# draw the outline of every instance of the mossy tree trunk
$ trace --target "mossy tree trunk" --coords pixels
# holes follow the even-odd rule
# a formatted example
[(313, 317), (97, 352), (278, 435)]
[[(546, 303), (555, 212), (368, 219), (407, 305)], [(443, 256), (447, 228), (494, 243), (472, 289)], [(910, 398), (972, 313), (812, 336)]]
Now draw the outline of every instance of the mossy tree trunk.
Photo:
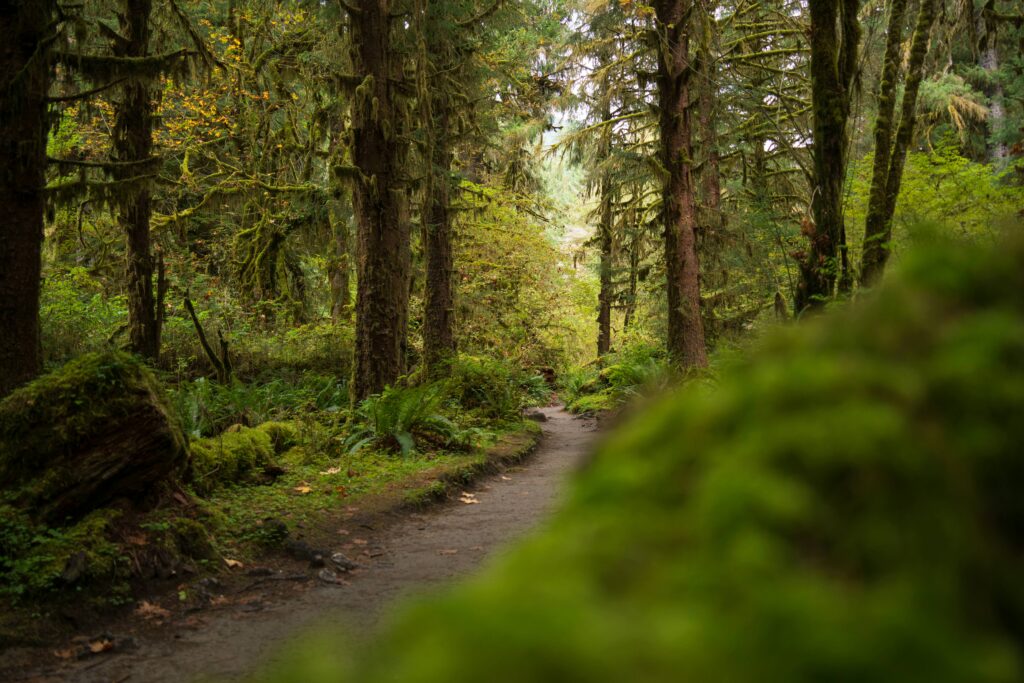
[[(155, 261), (151, 246), (150, 220), (152, 212), (151, 190), (146, 182), (135, 179), (143, 162), (152, 157), (154, 110), (151, 85), (148, 79), (132, 77), (122, 88), (121, 101), (116, 104), (115, 122), (112, 140), (115, 179), (126, 183), (119, 200), (118, 220), (126, 236), (126, 276), (130, 346), (135, 353), (154, 361), (158, 358), (160, 347), (160, 324), (153, 284)], [(113, 54), (119, 58), (139, 58), (148, 56), (150, 45), (150, 19), (153, 0), (124, 0), (120, 21), (120, 35), (112, 41)]]
[(349, 227), (348, 222), (345, 218), (332, 211), (329, 218), (333, 248), (328, 270), (331, 292), (331, 314), (333, 322), (348, 321), (351, 314)]
[(611, 96), (609, 85), (607, 81), (607, 64), (611, 61), (609, 55), (602, 53), (600, 66), (605, 75), (601, 83), (601, 120), (606, 124), (602, 127), (598, 153), (598, 162), (606, 167), (602, 172), (599, 183), (600, 203), (599, 214), (598, 237), (600, 255), (599, 272), (598, 319), (598, 329), (597, 352), (600, 357), (610, 352), (611, 346), (611, 317), (613, 298), (614, 219), (613, 206), (614, 186), (607, 166), (610, 162), (613, 134)]
[(458, 63), (458, 57), (452, 54), (444, 25), (443, 6), (436, 2), (426, 2), (418, 9), (423, 15), (422, 51), (420, 69), (426, 69), (420, 80), (421, 115), (427, 147), (426, 156), (427, 165), (422, 226), (422, 240), (425, 262), (425, 281), (423, 327), (423, 362), (428, 375), (433, 376), (441, 372), (444, 362), (455, 354), (452, 226), (450, 206), (454, 155), (451, 134), (452, 119), (450, 78)]
[[(912, 140), (916, 119), (917, 96), (924, 73), (924, 66), (935, 16), (935, 0), (921, 0), (911, 47), (906, 82), (903, 95), (898, 129), (893, 140), (892, 129), (894, 118), (896, 82), (899, 70), (899, 49), (905, 0), (894, 0), (881, 83), (879, 89), (879, 111), (875, 134), (875, 157), (866, 222), (861, 271), (861, 286), (870, 286), (881, 276), (888, 258), (893, 219), (907, 153)], [(896, 24), (897, 5), (901, 5), (899, 23)]]
[(39, 309), (47, 135), (49, 124), (46, 101), (51, 80), (51, 68), (47, 41), (51, 39), (56, 3), (49, 0), (33, 0), (29, 2), (0, 2), (0, 24), (3, 28), (3, 39), (0, 43), (0, 206), (5, 211), (0, 226), (0, 398), (35, 376), (40, 367)]
[(870, 284), (880, 272), (885, 257), (882, 252), (888, 247), (881, 239), (885, 232), (884, 217), (885, 195), (890, 162), (897, 86), (899, 76), (900, 60), (899, 49), (902, 42), (903, 26), (908, 0), (891, 0), (885, 50), (877, 97), (877, 112), (874, 131), (874, 157), (862, 255), (861, 286)]
[(849, 274), (843, 214), (843, 189), (847, 164), (848, 135), (847, 126), (851, 108), (852, 90), (860, 38), (860, 29), (857, 14), (860, 0), (809, 0), (811, 29), (810, 46), (813, 123), (813, 175), (811, 207), (812, 220), (804, 223), (804, 231), (809, 239), (809, 249), (801, 260), (801, 280), (796, 293), (795, 308), (798, 312), (811, 308), (820, 308), (831, 295), (838, 279), (841, 288), (847, 288)]
[(663, 207), (668, 309), (668, 350), (674, 361), (683, 367), (699, 367), (708, 365), (703, 326), (700, 311), (699, 268), (696, 247), (696, 211), (692, 171), (692, 139), (690, 101), (690, 80), (693, 71), (689, 51), (689, 16), (693, 8), (688, 0), (659, 0), (655, 4), (658, 40), (658, 75), (657, 79), (660, 140), (660, 160), (666, 174), (663, 192)]
[(401, 180), (406, 155), (398, 99), (393, 82), (403, 76), (391, 45), (392, 6), (390, 0), (360, 0), (351, 12), (351, 59), (356, 72), (363, 80), (352, 100), (353, 161), (361, 176), (353, 193), (357, 224), (357, 288), (354, 363), (352, 392), (354, 400), (361, 400), (395, 382), (403, 372), (410, 274), (410, 233), (406, 192)]

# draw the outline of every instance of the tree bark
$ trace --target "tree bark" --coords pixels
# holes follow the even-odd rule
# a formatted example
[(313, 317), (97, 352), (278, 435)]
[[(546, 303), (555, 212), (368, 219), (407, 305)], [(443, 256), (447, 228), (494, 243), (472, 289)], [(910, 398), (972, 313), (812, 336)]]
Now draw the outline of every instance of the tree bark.
[(391, 49), (391, 4), (389, 0), (360, 0), (351, 15), (351, 57), (354, 68), (364, 79), (352, 101), (353, 161), (362, 176), (353, 194), (357, 223), (357, 286), (355, 342), (352, 396), (360, 401), (394, 383), (403, 372), (410, 268), (410, 236), (406, 194), (400, 181), (405, 159), (405, 150), (392, 80), (402, 77)]
[(30, 2), (0, 2), (0, 26), (4, 27), (4, 38), (0, 45), (0, 205), (5, 213), (0, 225), (0, 397), (34, 377), (41, 367), (39, 308), (47, 136), (49, 128), (46, 100), (51, 80), (51, 67), (47, 45), (56, 3), (51, 0), (34, 0)]
[[(153, 285), (155, 262), (151, 246), (150, 220), (152, 212), (151, 190), (146, 183), (131, 179), (141, 173), (137, 165), (124, 168), (115, 168), (115, 180), (130, 182), (122, 191), (117, 218), (126, 236), (126, 277), (130, 346), (132, 351), (152, 361), (158, 360), (160, 347), (159, 324)], [(140, 162), (151, 158), (153, 151), (153, 122), (154, 116), (151, 87), (145, 79), (131, 79), (122, 88), (122, 98), (116, 108), (112, 155), (115, 162)], [(150, 19), (153, 0), (124, 0), (121, 22), (121, 39), (111, 44), (116, 57), (138, 58), (148, 56), (150, 40)]]
[(331, 234), (334, 248), (329, 268), (329, 281), (331, 292), (331, 315), (334, 322), (349, 320), (351, 315), (349, 236), (349, 226), (342, 217), (335, 215), (329, 217)]
[[(598, 312), (598, 329), (597, 352), (599, 357), (609, 353), (611, 346), (611, 313), (613, 297), (613, 252), (614, 244), (613, 187), (609, 172), (606, 168), (602, 172), (599, 184), (600, 200), (600, 214), (598, 230), (598, 238), (600, 250)], [(601, 118), (605, 125), (602, 129), (598, 153), (600, 162), (607, 165), (611, 157), (613, 132), (611, 123), (612, 116), (609, 86), (606, 75), (601, 84)], [(607, 55), (602, 55), (601, 65), (603, 69), (610, 60)]]
[(699, 270), (696, 247), (696, 212), (692, 172), (692, 136), (690, 116), (689, 83), (692, 72), (689, 51), (688, 21), (692, 6), (688, 0), (659, 0), (655, 5), (658, 33), (658, 87), (660, 143), (660, 161), (667, 174), (663, 192), (664, 235), (667, 278), (668, 320), (668, 351), (673, 360), (684, 368), (707, 366), (707, 358), (700, 304)]
[(813, 125), (813, 159), (814, 183), (812, 189), (811, 212), (813, 221), (804, 222), (804, 231), (809, 239), (809, 249), (801, 265), (801, 281), (797, 289), (795, 311), (820, 308), (831, 295), (837, 279), (845, 287), (848, 270), (843, 211), (843, 189), (847, 164), (848, 133), (847, 128), (851, 105), (851, 94), (856, 67), (860, 30), (857, 15), (859, 0), (809, 0), (811, 31), (810, 47)]
[(878, 109), (876, 117), (874, 135), (874, 158), (862, 253), (861, 276), (861, 286), (869, 286), (880, 273), (888, 246), (883, 240), (886, 230), (884, 214), (886, 201), (885, 197), (891, 156), (892, 132), (894, 121), (896, 93), (899, 76), (900, 60), (899, 49), (902, 42), (903, 29), (907, 0), (892, 0), (882, 69), (878, 89)]
[(611, 313), (613, 297), (613, 269), (614, 247), (612, 200), (612, 191), (610, 179), (606, 177), (601, 181), (601, 200), (599, 234), (600, 254), (599, 277), (600, 281), (598, 315), (598, 332), (597, 353), (601, 357), (611, 351)]
[[(907, 154), (912, 141), (916, 120), (916, 111), (918, 94), (924, 74), (924, 62), (928, 50), (936, 9), (936, 0), (921, 0), (910, 52), (907, 77), (902, 100), (900, 120), (891, 151), (887, 156), (888, 167), (885, 172), (884, 187), (876, 198), (875, 177), (873, 177), (866, 229), (861, 276), (861, 286), (869, 286), (881, 276), (889, 255), (889, 244), (891, 240), (892, 222), (899, 193)], [(879, 140), (876, 135), (876, 149)], [(876, 161), (876, 174), (879, 169)]]
[[(429, 101), (429, 106), (424, 113), (425, 123), (430, 140), (429, 169), (422, 225), (422, 238), (425, 260), (425, 287), (423, 323), (424, 365), (428, 376), (435, 376), (443, 370), (444, 363), (456, 352), (454, 332), (454, 311), (452, 230), (450, 206), (451, 186), (451, 169), (454, 158), (450, 130), (450, 105), (445, 87), (437, 79), (444, 78), (444, 70), (431, 65), (432, 74)], [(428, 45), (444, 33), (427, 21)], [(430, 54), (436, 54), (444, 47), (435, 45), (428, 47)]]

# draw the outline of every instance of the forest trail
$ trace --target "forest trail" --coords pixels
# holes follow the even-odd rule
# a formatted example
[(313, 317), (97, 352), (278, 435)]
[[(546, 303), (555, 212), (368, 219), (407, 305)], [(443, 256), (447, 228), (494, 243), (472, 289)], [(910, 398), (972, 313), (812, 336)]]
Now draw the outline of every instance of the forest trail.
[(343, 586), (317, 585), (277, 604), (257, 604), (254, 612), (242, 606), (200, 616), (202, 623), (198, 628), (151, 639), (140, 639), (136, 649), (101, 660), (91, 660), (54, 678), (30, 679), (84, 683), (191, 683), (198, 680), (237, 680), (274, 661), (282, 649), (315, 626), (337, 629), (358, 639), (368, 637), (381, 617), (401, 598), (431, 591), (457, 577), (473, 572), (487, 559), (536, 526), (556, 503), (566, 478), (590, 452), (597, 435), (594, 421), (576, 418), (559, 406), (542, 409), (548, 420), (541, 425), (545, 434), (535, 454), (522, 464), (480, 481), (469, 489), (478, 503), (455, 502), (403, 518), (371, 541), (381, 554)]

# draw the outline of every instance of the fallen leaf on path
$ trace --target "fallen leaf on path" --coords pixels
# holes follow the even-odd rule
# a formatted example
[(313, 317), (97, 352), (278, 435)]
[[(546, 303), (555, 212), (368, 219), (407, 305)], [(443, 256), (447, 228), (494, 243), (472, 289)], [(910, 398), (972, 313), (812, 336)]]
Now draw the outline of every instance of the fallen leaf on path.
[(94, 641), (89, 644), (89, 649), (91, 653), (96, 654), (111, 651), (115, 644), (110, 640), (104, 639)]
[(52, 653), (57, 657), (61, 659), (72, 659), (75, 655), (75, 650), (72, 648), (67, 648), (69, 649), (56, 650)]
[(464, 492), (460, 496), (459, 501), (465, 504), (478, 504), (480, 501), (476, 498), (475, 494)]
[(157, 620), (169, 618), (171, 614), (169, 610), (163, 608), (157, 604), (151, 603), (147, 601), (142, 601), (135, 610), (134, 613), (138, 616), (148, 620)]
[(459, 551), (456, 549), (442, 549), (438, 550), (438, 555), (447, 556), (456, 555)]
[(346, 529), (340, 529), (336, 532), (340, 535), (346, 536), (350, 535), (350, 531)]
[(340, 473), (341, 471), (340, 467), (331, 467), (326, 470), (320, 472), (321, 475), (334, 475)]
[(501, 480), (506, 481), (510, 481), (512, 480), (511, 477), (505, 476), (506, 475), (501, 475), (500, 478)]
[(367, 545), (368, 541), (364, 539), (358, 538), (352, 539), (352, 543), (356, 545), (363, 546)]
[(233, 569), (240, 569), (244, 568), (244, 564), (240, 561), (233, 559), (225, 558), (224, 562), (227, 567)]
[(296, 492), (303, 495), (311, 493), (313, 489), (309, 484), (303, 484), (292, 489)]

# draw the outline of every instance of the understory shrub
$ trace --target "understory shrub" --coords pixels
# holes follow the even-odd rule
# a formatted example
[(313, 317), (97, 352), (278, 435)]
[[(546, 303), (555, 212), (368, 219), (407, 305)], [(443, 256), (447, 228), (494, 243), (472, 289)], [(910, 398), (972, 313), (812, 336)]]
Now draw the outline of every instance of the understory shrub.
[(1024, 455), (1024, 240), (1018, 238), (994, 248), (934, 244), (907, 257), (899, 275), (848, 308), (770, 334), (745, 359), (727, 365), (715, 385), (694, 382), (649, 410), (607, 442), (547, 530), (474, 580), (411, 608), (373, 647), (360, 646), (357, 658), (340, 662), (306, 653), (306, 668), (292, 660), (268, 680), (449, 681), (828, 681), (1012, 683), (1024, 678)]
[(348, 403), (347, 383), (333, 376), (305, 372), (293, 380), (275, 379), (265, 382), (243, 382), (239, 380), (224, 384), (202, 378), (180, 384), (170, 392), (177, 411), (188, 434), (194, 438), (216, 435), (234, 424), (253, 425), (267, 421), (287, 419), (298, 413), (324, 411), (332, 413), (342, 411)]
[(462, 407), (478, 411), (485, 417), (496, 419), (506, 419), (517, 417), (524, 405), (543, 401), (549, 392), (544, 378), (539, 375), (531, 375), (501, 360), (469, 355), (461, 355), (449, 361), (446, 384), (448, 394)]
[(571, 370), (562, 377), (560, 383), (564, 399), (569, 410), (578, 413), (595, 413), (613, 409), (636, 395), (642, 390), (667, 377), (667, 364), (661, 349), (647, 343), (634, 343), (601, 358), (599, 363)]
[(346, 444), (351, 453), (369, 445), (388, 450), (398, 450), (404, 455), (409, 455), (417, 449), (418, 442), (429, 441), (441, 446), (460, 445), (463, 436), (457, 426), (441, 412), (445, 388), (440, 382), (409, 387), (390, 387), (380, 394), (372, 396), (361, 402), (355, 411)]

